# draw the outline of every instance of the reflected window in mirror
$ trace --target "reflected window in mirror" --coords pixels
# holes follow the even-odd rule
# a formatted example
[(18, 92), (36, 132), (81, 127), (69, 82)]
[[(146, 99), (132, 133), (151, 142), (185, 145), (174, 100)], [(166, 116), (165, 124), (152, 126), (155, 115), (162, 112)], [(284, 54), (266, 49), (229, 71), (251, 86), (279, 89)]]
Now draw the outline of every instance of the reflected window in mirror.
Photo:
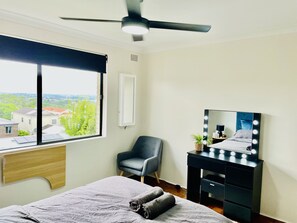
[(232, 111), (214, 110), (206, 109), (205, 111), (204, 118), (203, 133), (205, 137), (205, 141), (204, 142), (205, 146), (204, 150), (209, 151), (228, 156), (241, 159), (256, 160), (258, 159), (259, 147), (260, 125), (261, 114), (259, 113), (246, 112)]

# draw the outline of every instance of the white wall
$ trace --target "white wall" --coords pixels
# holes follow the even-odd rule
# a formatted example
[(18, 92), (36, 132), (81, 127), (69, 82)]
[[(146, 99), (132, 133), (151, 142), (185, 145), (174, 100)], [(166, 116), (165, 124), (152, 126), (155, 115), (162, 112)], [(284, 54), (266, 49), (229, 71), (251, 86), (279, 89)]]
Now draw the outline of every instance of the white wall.
[(233, 136), (236, 131), (236, 112), (224, 111), (220, 111), (212, 110), (210, 111), (209, 112), (208, 131), (209, 138), (210, 137), (212, 137), (213, 133), (216, 132), (216, 126), (219, 125), (224, 125), (224, 132), (228, 138)]
[[(116, 174), (116, 153), (129, 149), (138, 135), (139, 127), (142, 118), (141, 113), (138, 112), (143, 103), (141, 99), (142, 77), (141, 63), (142, 59), (141, 54), (139, 57), (139, 62), (131, 62), (130, 57), (131, 51), (115, 47), (110, 47), (101, 45), (96, 42), (88, 41), (85, 39), (76, 37), (73, 35), (65, 35), (60, 32), (55, 32), (46, 30), (41, 26), (29, 26), (15, 23), (10, 21), (0, 20), (0, 33), (3, 34), (22, 37), (48, 43), (104, 54), (108, 54), (107, 77), (108, 75), (107, 86), (107, 138), (89, 140), (67, 144), (66, 167), (66, 186), (60, 189), (51, 191), (47, 181), (40, 178), (26, 180), (5, 185), (0, 184), (0, 207), (7, 206), (13, 204), (23, 204), (43, 198), (91, 182), (95, 181), (104, 177)], [(118, 81), (119, 73), (129, 73), (137, 75), (137, 90), (138, 94), (136, 100), (137, 105), (136, 109), (137, 115), (136, 126), (129, 127), (125, 130), (118, 127)], [(0, 172), (0, 179), (2, 177)]]
[(297, 152), (295, 144), (297, 119), (297, 105), (296, 101), (297, 89), (297, 34), (282, 35), (243, 40), (161, 52), (152, 53), (146, 56), (145, 75), (146, 88), (143, 97), (146, 103), (142, 110), (146, 118), (144, 129), (149, 134), (161, 137), (165, 140), (161, 178), (186, 186), (187, 172), (187, 151), (195, 149), (190, 135), (198, 132), (202, 133), (203, 126), (203, 113), (205, 108), (215, 109), (262, 112), (262, 130), (260, 148), (260, 156), (264, 161), (261, 203), (261, 213), (270, 216), (290, 222), (296, 222), (297, 216), (296, 208), (297, 190), (297, 167), (296, 156)]

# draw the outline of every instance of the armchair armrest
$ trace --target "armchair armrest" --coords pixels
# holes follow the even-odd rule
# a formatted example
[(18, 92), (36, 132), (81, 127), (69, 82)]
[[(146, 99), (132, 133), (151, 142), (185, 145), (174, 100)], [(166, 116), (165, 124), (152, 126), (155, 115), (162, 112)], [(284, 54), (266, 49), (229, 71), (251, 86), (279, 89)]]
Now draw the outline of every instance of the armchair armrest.
[(129, 159), (135, 156), (133, 151), (128, 151), (124, 152), (118, 153), (117, 158), (117, 164), (119, 168), (119, 163), (123, 160)]
[(158, 170), (158, 156), (154, 156), (150, 158), (149, 158), (144, 161), (144, 165), (143, 167), (142, 174), (143, 176), (149, 174)]

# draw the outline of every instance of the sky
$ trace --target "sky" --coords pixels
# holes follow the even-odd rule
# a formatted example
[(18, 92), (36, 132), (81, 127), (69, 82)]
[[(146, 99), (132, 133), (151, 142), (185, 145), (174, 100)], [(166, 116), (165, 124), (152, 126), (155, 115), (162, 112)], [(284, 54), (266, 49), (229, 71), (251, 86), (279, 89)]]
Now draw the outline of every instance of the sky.
[[(80, 95), (96, 95), (97, 85), (97, 72), (85, 71), (74, 69), (56, 67), (48, 66), (43, 66), (42, 69), (43, 93), (46, 94), (57, 94)], [(37, 93), (37, 65), (33, 64), (16, 62), (9, 61), (0, 59), (0, 93)]]

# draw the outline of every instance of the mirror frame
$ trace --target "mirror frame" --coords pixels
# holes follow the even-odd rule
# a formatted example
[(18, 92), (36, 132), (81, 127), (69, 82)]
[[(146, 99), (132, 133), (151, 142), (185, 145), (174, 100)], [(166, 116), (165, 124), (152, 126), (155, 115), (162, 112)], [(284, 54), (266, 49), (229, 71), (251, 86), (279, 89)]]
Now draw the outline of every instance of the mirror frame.
[[(136, 75), (135, 75), (120, 73), (119, 76), (119, 126), (121, 127), (125, 127), (135, 125), (135, 120), (136, 100)], [(128, 85), (128, 80), (132, 80), (132, 86)], [(127, 110), (126, 108), (127, 106), (131, 106), (131, 108)], [(129, 119), (127, 122), (127, 117), (129, 117)]]
[[(252, 132), (253, 130), (252, 137), (252, 146), (251, 150), (252, 152), (250, 155), (241, 153), (236, 151), (235, 155), (231, 155), (231, 151), (225, 150), (224, 151), (224, 156), (235, 157), (233, 158), (252, 160), (258, 160), (259, 149), (260, 137), (261, 116), (261, 113), (248, 112), (242, 112), (244, 113), (252, 113), (253, 115), (252, 123), (253, 125)], [(220, 154), (220, 149), (211, 148), (207, 146), (208, 136), (208, 131), (209, 111), (213, 111), (232, 112), (241, 112), (243, 111), (230, 111), (224, 110), (209, 109), (205, 109), (204, 113), (203, 134), (204, 139), (203, 143), (204, 145), (203, 150), (207, 152), (212, 152), (218, 154)]]

